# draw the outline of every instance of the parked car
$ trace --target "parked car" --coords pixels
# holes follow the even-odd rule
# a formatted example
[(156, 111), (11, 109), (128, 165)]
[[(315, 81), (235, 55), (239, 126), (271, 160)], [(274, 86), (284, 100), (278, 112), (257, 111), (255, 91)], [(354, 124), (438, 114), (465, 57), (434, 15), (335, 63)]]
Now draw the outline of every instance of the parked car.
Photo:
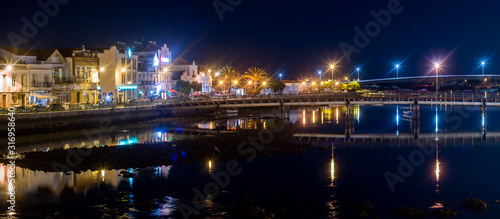
[(83, 109), (80, 105), (76, 104), (69, 104), (68, 107), (69, 110), (83, 110)]
[(133, 99), (128, 101), (124, 104), (127, 106), (134, 106), (138, 105), (138, 100), (137, 99)]
[(0, 107), (0, 114), (7, 114), (10, 112), (8, 110), (3, 108), (4, 107)]
[(38, 112), (46, 112), (49, 110), (46, 107), (40, 104), (34, 104), (36, 105), (33, 105), (29, 108), (33, 111)]
[(48, 107), (49, 111), (63, 111), (66, 109), (60, 104), (50, 104)]
[(94, 109), (99, 108), (93, 104), (89, 103), (86, 103), (84, 106), (85, 109)]
[(16, 109), (17, 112), (20, 113), (31, 113), (32, 111), (32, 110), (24, 106), (17, 106)]

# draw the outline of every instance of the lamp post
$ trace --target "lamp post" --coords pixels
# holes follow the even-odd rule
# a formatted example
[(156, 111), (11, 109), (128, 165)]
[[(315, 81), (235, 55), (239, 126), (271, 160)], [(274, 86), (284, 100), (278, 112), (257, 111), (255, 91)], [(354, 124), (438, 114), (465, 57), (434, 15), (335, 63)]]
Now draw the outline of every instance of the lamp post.
[(358, 82), (360, 79), (360, 68), (358, 68), (360, 67), (356, 68), (358, 78), (357, 76)]
[(320, 82), (322, 79), (322, 71), (319, 71), (318, 73), (320, 76)]
[(264, 82), (263, 81), (264, 89), (265, 94), (267, 94), (266, 89), (266, 84), (268, 83)]
[(438, 82), (438, 72), (440, 65), (440, 64), (436, 62), (435, 64), (436, 72), (436, 83), (435, 81), (436, 85), (436, 95), (438, 92), (438, 85), (439, 87)]
[(400, 65), (398, 64), (396, 64), (397, 76), (398, 79), (399, 77), (399, 69)]
[(281, 73), (279, 75), (281, 81), (282, 79), (283, 74)]
[(484, 60), (482, 63), (481, 61), (482, 69), (482, 74), (484, 77), (485, 64)]
[(333, 65), (330, 65), (330, 66), (332, 73), (332, 93), (334, 89), (333, 83), (334, 79), (334, 69), (335, 65), (331, 64)]

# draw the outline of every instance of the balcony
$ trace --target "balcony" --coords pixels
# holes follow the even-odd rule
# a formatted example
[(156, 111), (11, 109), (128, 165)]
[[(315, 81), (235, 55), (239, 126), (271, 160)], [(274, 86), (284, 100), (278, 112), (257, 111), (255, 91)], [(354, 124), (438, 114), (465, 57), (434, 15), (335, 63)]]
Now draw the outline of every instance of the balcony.
[(53, 84), (52, 83), (44, 82), (32, 82), (31, 85), (32, 88), (47, 88), (52, 87)]

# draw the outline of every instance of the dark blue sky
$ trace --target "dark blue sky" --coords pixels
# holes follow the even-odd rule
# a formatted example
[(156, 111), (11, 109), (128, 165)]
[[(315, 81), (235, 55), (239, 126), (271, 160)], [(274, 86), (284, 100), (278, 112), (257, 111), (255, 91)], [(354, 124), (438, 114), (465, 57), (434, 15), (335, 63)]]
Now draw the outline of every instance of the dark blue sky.
[[(355, 26), (363, 30), (368, 22), (375, 21), (370, 12), (388, 9), (389, 0), (366, 1), (358, 0), (338, 0), (280, 1), (244, 0), (230, 12), (223, 13), (224, 21), (220, 20), (212, 1), (170, 0), (124, 0), (118, 1), (72, 0), (64, 5), (60, 5), (59, 12), (48, 19), (48, 23), (38, 29), (37, 33), (20, 46), (27, 49), (33, 48), (76, 47), (85, 44), (87, 48), (109, 46), (117, 41), (128, 42), (139, 41), (143, 38), (166, 44), (172, 49), (174, 57), (184, 57), (208, 65), (234, 65), (242, 72), (250, 67), (259, 66), (271, 73), (282, 71), (293, 78), (303, 78), (316, 72), (321, 68), (327, 68), (328, 62), (335, 58), (342, 60), (338, 64), (338, 72), (343, 75), (353, 72), (355, 65), (363, 65), (361, 78), (376, 78), (394, 75), (391, 71), (393, 61), (406, 59), (400, 71), (400, 76), (422, 75), (429, 72), (432, 56), (447, 57), (442, 72), (448, 74), (456, 74), (457, 64), (459, 74), (480, 73), (479, 60), (484, 57), (490, 57), (485, 73), (493, 75), (500, 66), (500, 54), (495, 53), (500, 49), (500, 2), (491, 0), (462, 1), (422, 0), (400, 0), (401, 13), (391, 15), (391, 20), (386, 27), (381, 27), (380, 31), (359, 54), (353, 54), (351, 64), (346, 61), (339, 46), (343, 41), (354, 46)], [(18, 0), (2, 2), (0, 10), (0, 46), (12, 46), (6, 35), (11, 32), (22, 36), (22, 16), (32, 20), (34, 15), (43, 9), (34, 1)], [(228, 0), (218, 1), (229, 5)]]

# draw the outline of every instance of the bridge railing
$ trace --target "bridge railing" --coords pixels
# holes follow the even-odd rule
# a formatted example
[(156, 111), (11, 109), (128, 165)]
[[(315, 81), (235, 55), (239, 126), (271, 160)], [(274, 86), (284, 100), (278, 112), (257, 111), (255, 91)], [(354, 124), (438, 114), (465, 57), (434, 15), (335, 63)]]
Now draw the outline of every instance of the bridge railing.
[(171, 99), (164, 101), (164, 104), (168, 106), (185, 105), (214, 105), (218, 103), (229, 104), (255, 103), (284, 102), (323, 102), (332, 101), (336, 102), (349, 100), (352, 101), (412, 101), (419, 100), (417, 101), (460, 102), (480, 102), (485, 100), (488, 102), (495, 102), (500, 101), (500, 97), (498, 93), (487, 93), (455, 92), (438, 92), (400, 91), (392, 91), (378, 92), (368, 91), (366, 92), (332, 93), (301, 93), (293, 95), (265, 95), (243, 96), (230, 96), (218, 98), (205, 97), (203, 98), (181, 99)]

